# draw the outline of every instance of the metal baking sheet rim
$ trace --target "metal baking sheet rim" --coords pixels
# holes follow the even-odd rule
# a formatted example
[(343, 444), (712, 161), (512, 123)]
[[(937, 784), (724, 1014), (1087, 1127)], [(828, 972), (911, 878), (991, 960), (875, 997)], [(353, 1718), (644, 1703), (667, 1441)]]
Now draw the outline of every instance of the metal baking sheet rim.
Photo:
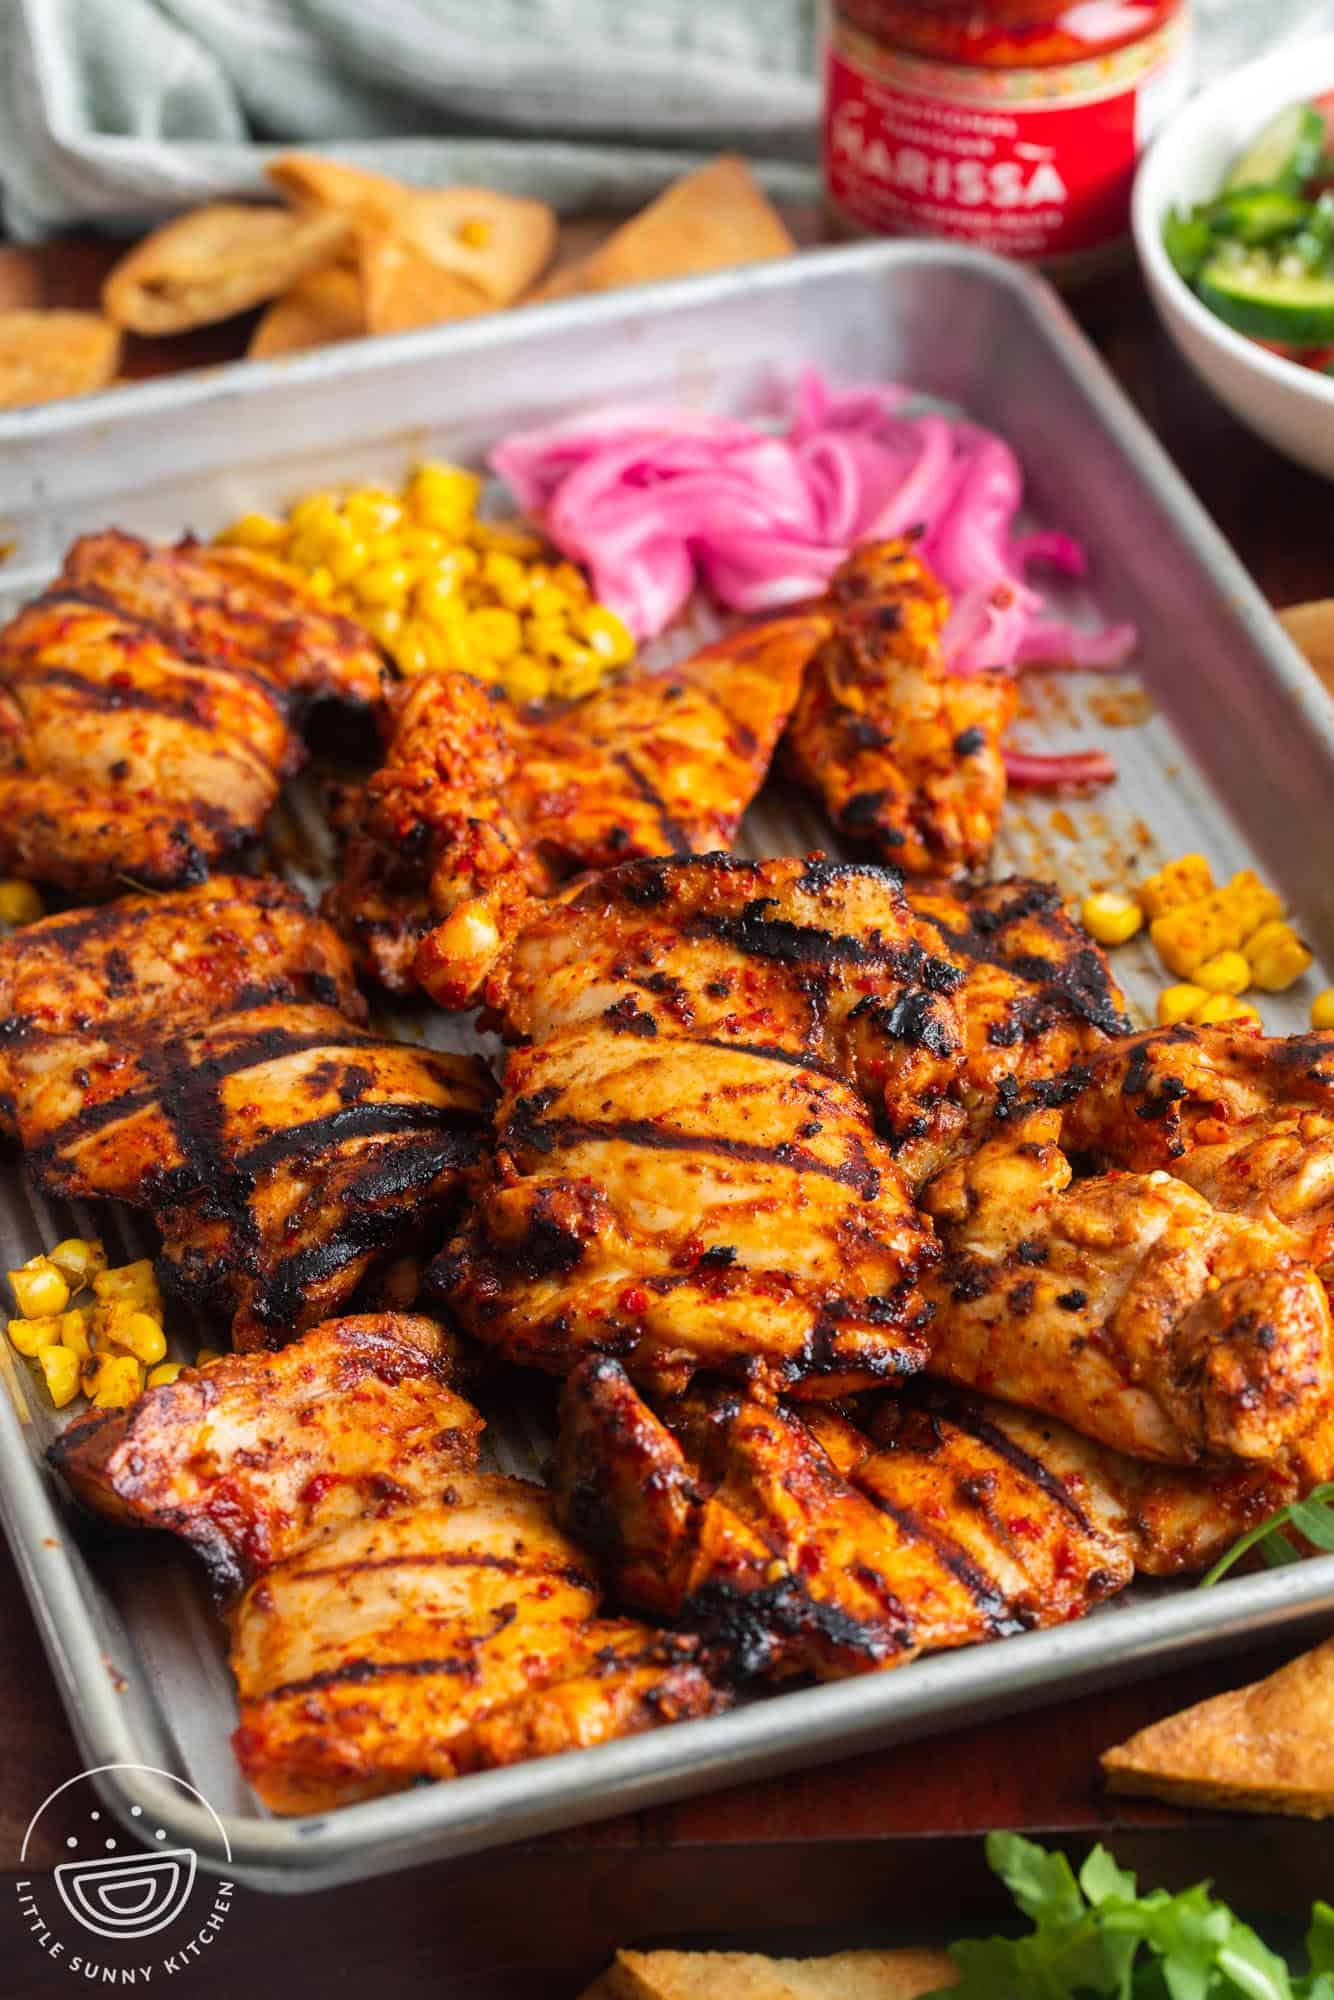
[[(86, 1764), (104, 1767), (99, 1782), (110, 1808), (126, 1819), (135, 1803), (150, 1810), (215, 1873), (272, 1891), (307, 1891), (468, 1852), (910, 1737), (1112, 1685), (1227, 1644), (1241, 1646), (1334, 1608), (1334, 1567), (1325, 1561), (1227, 1582), (1204, 1598), (1191, 1589), (1108, 1608), (1095, 1619), (913, 1663), (903, 1670), (768, 1696), (720, 1717), (297, 1819), (222, 1814), (224, 1847), (209, 1813), (181, 1805), (177, 1787), (124, 1768), (152, 1764), (155, 1755), (134, 1732), (127, 1668), (103, 1648), (100, 1611), (82, 1585), (50, 1477), (30, 1453), (10, 1394), (0, 1395), (0, 1513)], [(1334, 765), (1332, 713), (1251, 581), (1049, 288), (1027, 274), (981, 253), (944, 246), (880, 244), (821, 252), (753, 271), (645, 288), (633, 296), (557, 304), (501, 321), (440, 330), (285, 364), (236, 368), (0, 425), (0, 445), (68, 445), (129, 421), (141, 429), (150, 418), (173, 419), (218, 398), (244, 401), (284, 383), (329, 384), (354, 373), (392, 377), (403, 364), (498, 344), (526, 353), (549, 332), (656, 319), (853, 274), (952, 266), (1005, 290), (1021, 309), (1035, 341), (1054, 350), (1114, 446), (1161, 506), (1260, 654), (1273, 685)], [(29, 496), (38, 506), (53, 499), (38, 470)]]

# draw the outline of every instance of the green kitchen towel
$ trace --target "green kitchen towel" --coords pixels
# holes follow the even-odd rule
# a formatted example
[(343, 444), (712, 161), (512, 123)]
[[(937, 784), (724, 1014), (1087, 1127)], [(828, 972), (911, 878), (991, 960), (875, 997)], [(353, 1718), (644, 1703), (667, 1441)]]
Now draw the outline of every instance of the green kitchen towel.
[(686, 168), (726, 147), (748, 153), (773, 192), (794, 199), (815, 196), (817, 0), (0, 0), (0, 191), (7, 234), (28, 241), (81, 223), (129, 231), (198, 201), (260, 191), (264, 158), (286, 146), (327, 144), (344, 157), (425, 185), (462, 181), (545, 195), (563, 209), (641, 203)]

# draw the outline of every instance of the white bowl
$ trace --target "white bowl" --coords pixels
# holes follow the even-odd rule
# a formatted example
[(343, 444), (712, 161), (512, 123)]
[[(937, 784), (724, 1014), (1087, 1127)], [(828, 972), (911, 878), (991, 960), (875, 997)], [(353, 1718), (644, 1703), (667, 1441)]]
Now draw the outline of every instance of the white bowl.
[(1150, 294), (1171, 335), (1185, 357), (1238, 419), (1286, 454), (1327, 477), (1334, 478), (1334, 378), (1275, 356), (1224, 324), (1202, 304), (1172, 266), (1162, 243), (1162, 223), (1172, 205), (1184, 208), (1217, 195), (1235, 158), (1277, 112), (1292, 103), (1334, 89), (1334, 33), (1290, 44), (1214, 82), (1162, 131), (1141, 163), (1134, 192), (1132, 231)]

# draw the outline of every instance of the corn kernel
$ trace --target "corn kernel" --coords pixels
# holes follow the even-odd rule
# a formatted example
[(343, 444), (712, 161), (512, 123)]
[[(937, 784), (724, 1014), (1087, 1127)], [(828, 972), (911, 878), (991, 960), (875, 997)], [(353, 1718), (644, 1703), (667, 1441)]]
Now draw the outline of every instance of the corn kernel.
[(413, 578), (409, 566), (401, 561), (381, 561), (373, 563), (354, 578), (353, 589), (359, 601), (374, 608), (401, 608), (412, 588)]
[(15, 1350), (26, 1358), (35, 1358), (42, 1347), (59, 1343), (59, 1316), (47, 1316), (9, 1319), (7, 1323), (8, 1337)]
[(219, 542), (251, 549), (279, 549), (286, 543), (289, 531), (286, 522), (252, 511), (240, 517), (217, 537)]
[(168, 1385), (176, 1380), (183, 1370), (183, 1364), (173, 1361), (164, 1361), (148, 1370), (146, 1378), (146, 1387), (150, 1389)]
[(91, 1316), (87, 1310), (76, 1308), (61, 1314), (56, 1322), (58, 1340), (82, 1361), (90, 1360), (93, 1352), (91, 1328)]
[(400, 608), (384, 608), (363, 613), (360, 620), (386, 649), (391, 649), (403, 625), (404, 615)]
[(47, 1253), (48, 1259), (63, 1275), (72, 1290), (78, 1290), (90, 1283), (93, 1277), (108, 1267), (105, 1249), (100, 1239), (71, 1238), (63, 1240)]
[(100, 1314), (95, 1329), (112, 1347), (131, 1354), (140, 1362), (149, 1365), (162, 1361), (167, 1351), (166, 1336), (160, 1321), (147, 1312), (131, 1305), (113, 1304)]
[(97, 1299), (105, 1305), (124, 1303), (160, 1316), (163, 1304), (152, 1262), (145, 1258), (95, 1275), (91, 1286)]
[(369, 550), (367, 541), (352, 534), (347, 539), (330, 547), (325, 558), (325, 565), (337, 589), (346, 586), (369, 562)]
[(1245, 942), (1245, 950), (1254, 983), (1263, 990), (1271, 992), (1284, 991), (1304, 975), (1313, 962), (1312, 954), (1290, 925), (1281, 921), (1270, 921), (1261, 925)]
[(522, 641), (522, 630), (515, 612), (499, 607), (476, 610), (469, 615), (467, 627), (467, 641), (483, 658), (503, 662), (512, 658), (519, 652)]
[(531, 618), (538, 621), (547, 620), (563, 624), (570, 607), (567, 594), (553, 583), (547, 582), (530, 591), (528, 610)]
[(402, 519), (402, 508), (392, 497), (372, 489), (362, 489), (350, 494), (343, 503), (343, 517), (355, 535), (368, 539), (383, 533), (396, 525)]
[(334, 578), (327, 563), (321, 562), (310, 569), (307, 579), (308, 587), (318, 595), (327, 598), (332, 597), (334, 589)]
[(431, 670), (431, 661), (420, 626), (409, 620), (396, 640), (393, 649), (393, 656), (397, 665), (405, 675), (414, 676)]
[(201, 1345), (197, 1352), (194, 1365), (201, 1368), (224, 1358), (224, 1352), (207, 1345)]
[(1334, 1029), (1334, 986), (1323, 990), (1312, 1000), (1310, 1012), (1310, 1023), (1313, 1028), (1323, 1030)]
[(52, 1404), (58, 1409), (66, 1406), (79, 1391), (80, 1381), (78, 1358), (65, 1346), (53, 1344), (40, 1349), (36, 1357), (41, 1368)]
[(1203, 1025), (1214, 1025), (1227, 1022), (1250, 1021), (1260, 1024), (1261, 1018), (1256, 1008), (1251, 1004), (1233, 996), (1219, 993), (1211, 995), (1194, 1011), (1190, 1018), (1195, 1023)]
[(509, 664), (506, 675), (507, 689), (513, 699), (520, 702), (544, 700), (550, 689), (552, 675), (539, 661), (517, 659)]
[(1188, 983), (1168, 986), (1159, 993), (1156, 1008), (1156, 1019), (1159, 1026), (1172, 1026), (1193, 1017), (1196, 1009), (1204, 1003), (1209, 997), (1204, 988)]
[(295, 537), (322, 532), (339, 519), (339, 502), (334, 494), (327, 492), (317, 492), (301, 498), (289, 511), (288, 520), (290, 529)]
[(581, 612), (578, 621), (579, 628), (591, 647), (604, 662), (613, 665), (626, 664), (633, 656), (636, 646), (633, 636), (619, 616), (604, 606), (594, 605)]
[(1081, 904), (1079, 915), (1082, 927), (1099, 943), (1113, 947), (1126, 942), (1142, 928), (1144, 919), (1140, 906), (1129, 897), (1111, 892), (1102, 892), (1088, 895)]
[(1246, 956), (1238, 950), (1229, 949), (1221, 952), (1206, 960), (1195, 969), (1193, 977), (1195, 983), (1210, 993), (1236, 996), (1244, 992), (1251, 983), (1251, 967)]
[(1209, 862), (1202, 854), (1191, 853), (1169, 862), (1139, 886), (1138, 898), (1146, 917), (1152, 920), (1186, 904), (1197, 901), (1214, 889), (1214, 880)]
[(81, 1369), (79, 1379), (97, 1408), (122, 1408), (133, 1402), (143, 1390), (143, 1373), (138, 1361), (133, 1355), (127, 1353), (99, 1356), (92, 1370)]
[(65, 1310), (69, 1302), (69, 1285), (59, 1270), (43, 1255), (29, 1260), (20, 1270), (8, 1274), (20, 1312), (24, 1317), (33, 1318), (59, 1314)]
[(0, 922), (13, 926), (21, 926), (37, 921), (45, 914), (45, 906), (42, 896), (32, 883), (16, 879), (0, 879)]

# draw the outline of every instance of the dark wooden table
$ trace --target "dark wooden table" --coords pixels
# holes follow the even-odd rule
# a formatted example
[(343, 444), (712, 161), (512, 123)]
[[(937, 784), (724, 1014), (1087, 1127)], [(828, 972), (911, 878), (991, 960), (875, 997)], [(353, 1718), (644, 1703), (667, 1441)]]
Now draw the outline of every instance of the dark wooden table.
[[(1091, 1701), (1062, 1705), (793, 1777), (738, 1788), (513, 1849), (292, 1902), (240, 1891), (216, 1964), (189, 1972), (192, 1996), (359, 1994), (371, 1980), (391, 2000), (570, 2000), (619, 1943), (672, 1943), (815, 1951), (850, 1943), (940, 1937), (992, 1919), (1001, 1909), (981, 1862), (979, 1834), (996, 1827), (1064, 1835), (1077, 1847), (1113, 1835), (1117, 1853), (1149, 1879), (1179, 1886), (1206, 1873), (1257, 1916), (1301, 1913), (1316, 1894), (1334, 1895), (1334, 1841), (1326, 1830), (1291, 1822), (1200, 1816), (1102, 1797), (1096, 1754), (1155, 1716), (1248, 1678), (1283, 1659), (1282, 1651), (1221, 1660)], [(1334, 594), (1330, 487), (1291, 466), (1239, 429), (1178, 362), (1132, 278), (1077, 306), (1110, 366), (1275, 605)], [(14, 1912), (2, 1871), (14, 1869), (25, 1822), (45, 1794), (80, 1765), (16, 1577), (0, 1568), (0, 1914), (0, 1995), (66, 1993), (69, 1978), (4, 1931)], [(100, 241), (80, 238), (32, 252), (0, 249), (0, 304), (90, 305), (111, 253)], [(225, 361), (242, 351), (249, 323), (235, 323), (168, 343), (130, 342), (124, 372), (137, 376)]]

